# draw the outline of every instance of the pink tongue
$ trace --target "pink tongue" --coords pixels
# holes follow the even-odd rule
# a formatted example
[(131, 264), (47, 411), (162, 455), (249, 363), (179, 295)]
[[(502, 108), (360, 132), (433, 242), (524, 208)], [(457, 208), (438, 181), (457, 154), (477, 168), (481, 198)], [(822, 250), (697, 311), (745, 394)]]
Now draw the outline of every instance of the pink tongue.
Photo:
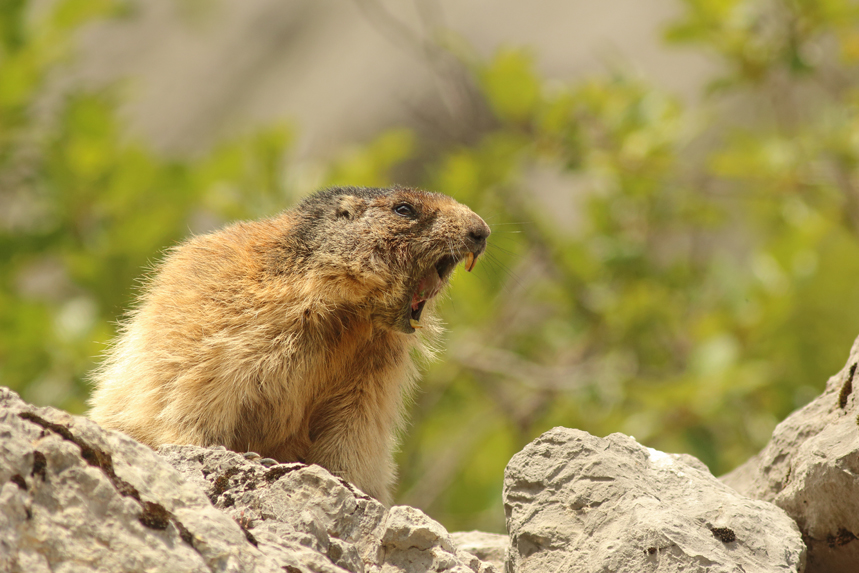
[(432, 268), (422, 279), (417, 288), (417, 290), (413, 295), (411, 308), (416, 311), (420, 303), (434, 296), (437, 292), (441, 281), (439, 276), (435, 268)]

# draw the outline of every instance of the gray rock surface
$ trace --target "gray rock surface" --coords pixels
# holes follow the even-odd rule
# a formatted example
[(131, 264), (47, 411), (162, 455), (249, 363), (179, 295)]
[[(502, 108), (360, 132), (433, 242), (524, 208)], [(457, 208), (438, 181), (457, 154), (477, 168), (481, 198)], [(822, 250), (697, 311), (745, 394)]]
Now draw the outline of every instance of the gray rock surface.
[(745, 495), (774, 503), (785, 510), (798, 524), (809, 550), (807, 572), (812, 573), (854, 573), (859, 570), (859, 449), (859, 371), (859, 338), (854, 343), (845, 367), (828, 380), (825, 391), (816, 399), (791, 415), (776, 427), (770, 442), (759, 454), (721, 479)]
[(454, 573), (491, 573), (495, 568), (456, 548), (444, 528), (413, 507), (394, 507), (389, 509), (318, 466), (291, 464), (268, 466), (222, 448), (164, 447), (162, 456), (118, 432), (106, 431), (90, 421), (49, 408), (35, 408), (4, 387), (0, 392), (0, 572), (182, 572), (189, 571), (329, 573), (448, 571)]
[(280, 560), (267, 555), (249, 543), (237, 522), (213, 507), (203, 492), (187, 481), (152, 450), (117, 432), (107, 432), (84, 418), (74, 417), (51, 408), (35, 408), (21, 401), (13, 392), (0, 387), (0, 532), (0, 571), (36, 573), (54, 571), (72, 572), (203, 571), (284, 571), (281, 567), (294, 564), (301, 571), (313, 571), (286, 555)]
[(690, 456), (666, 454), (643, 447), (632, 438), (616, 433), (601, 439), (576, 429), (556, 428), (541, 436), (512, 458), (505, 472), (504, 501), (510, 540), (510, 571), (523, 573), (552, 571), (575, 572), (611, 571), (615, 573), (668, 572), (803, 572), (806, 550), (795, 523), (781, 510), (768, 502), (747, 499), (714, 478), (702, 463)]
[(213, 504), (242, 524), (249, 537), (261, 548), (277, 542), (303, 546), (326, 557), (339, 567), (353, 573), (369, 571), (439, 571), (489, 573), (496, 570), (472, 555), (457, 549), (444, 527), (417, 509), (405, 506), (395, 506), (389, 509), (345, 481), (332, 475), (321, 467), (298, 464), (281, 464), (269, 467), (223, 448), (206, 449), (193, 446), (165, 446), (158, 452), (190, 481), (206, 492)]
[(504, 571), (509, 543), (509, 537), (505, 534), (488, 533), (479, 531), (471, 531), (467, 532), (452, 532), (450, 535), (453, 542), (456, 547), (473, 555), (482, 561), (491, 564), (496, 567), (498, 571)]

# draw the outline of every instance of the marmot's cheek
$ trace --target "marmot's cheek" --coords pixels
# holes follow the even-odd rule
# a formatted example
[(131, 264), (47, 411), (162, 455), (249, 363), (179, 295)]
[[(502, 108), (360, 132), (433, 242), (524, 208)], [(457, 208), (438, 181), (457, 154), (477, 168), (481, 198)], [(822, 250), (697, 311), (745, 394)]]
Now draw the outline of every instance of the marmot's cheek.
[(405, 334), (414, 334), (421, 326), (418, 322), (417, 327), (412, 325), (413, 319), (412, 320), (408, 314), (400, 314), (391, 320), (391, 327), (393, 330), (401, 332)]

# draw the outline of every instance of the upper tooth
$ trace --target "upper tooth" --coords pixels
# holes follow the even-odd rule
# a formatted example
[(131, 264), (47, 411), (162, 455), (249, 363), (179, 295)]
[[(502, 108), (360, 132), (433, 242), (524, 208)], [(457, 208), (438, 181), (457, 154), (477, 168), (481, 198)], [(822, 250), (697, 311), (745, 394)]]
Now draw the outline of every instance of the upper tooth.
[(476, 262), (476, 257), (474, 253), (470, 252), (466, 255), (465, 265), (465, 269), (469, 272), (471, 272)]

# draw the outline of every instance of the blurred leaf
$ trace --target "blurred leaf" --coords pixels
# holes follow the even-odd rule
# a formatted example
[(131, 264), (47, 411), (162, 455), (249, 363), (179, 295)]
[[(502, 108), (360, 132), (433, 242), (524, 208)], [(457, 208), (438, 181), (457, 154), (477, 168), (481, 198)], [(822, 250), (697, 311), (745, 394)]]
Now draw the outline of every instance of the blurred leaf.
[(386, 186), (391, 184), (390, 171), (393, 167), (407, 159), (412, 155), (414, 147), (414, 136), (411, 131), (404, 129), (395, 129), (384, 132), (374, 140), (361, 148), (352, 150), (332, 164), (326, 183), (331, 186), (342, 185), (365, 186)]
[(501, 119), (520, 123), (530, 118), (540, 98), (540, 84), (533, 71), (532, 59), (521, 50), (502, 50), (486, 67), (480, 70), (479, 75), (487, 100), (493, 110)]

